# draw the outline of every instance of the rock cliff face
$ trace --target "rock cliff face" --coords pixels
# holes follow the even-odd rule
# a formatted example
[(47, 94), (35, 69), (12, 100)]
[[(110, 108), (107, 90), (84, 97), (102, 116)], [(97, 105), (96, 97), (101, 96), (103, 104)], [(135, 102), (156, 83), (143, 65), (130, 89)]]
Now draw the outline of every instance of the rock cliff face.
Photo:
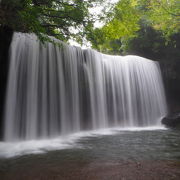
[(169, 113), (176, 113), (180, 112), (180, 59), (175, 58), (177, 57), (172, 57), (171, 59), (162, 61), (164, 60), (159, 61), (161, 66), (162, 73), (164, 82), (164, 84), (166, 91), (167, 100), (169, 108)]
[(6, 91), (6, 86), (8, 71), (8, 63), (9, 65), (8, 59), (8, 55), (9, 47), (12, 37), (13, 31), (10, 29), (6, 27), (0, 27), (0, 139), (2, 136), (2, 129), (3, 123), (2, 119), (3, 115), (4, 102)]

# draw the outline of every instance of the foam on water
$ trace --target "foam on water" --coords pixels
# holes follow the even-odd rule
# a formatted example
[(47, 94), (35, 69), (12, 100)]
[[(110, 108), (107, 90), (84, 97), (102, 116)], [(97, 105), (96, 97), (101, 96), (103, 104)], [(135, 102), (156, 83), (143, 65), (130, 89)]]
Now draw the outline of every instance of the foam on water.
[(78, 143), (78, 141), (85, 137), (95, 137), (107, 135), (110, 136), (110, 135), (119, 134), (119, 138), (121, 138), (120, 134), (124, 133), (128, 133), (130, 131), (149, 131), (166, 130), (166, 128), (162, 126), (155, 126), (153, 127), (143, 127), (145, 128), (140, 127), (120, 128), (112, 128), (97, 130), (91, 131), (87, 131), (76, 133), (70, 135), (57, 137), (57, 138), (42, 140), (35, 140), (16, 142), (0, 142), (0, 158), (9, 158), (31, 154), (37, 154), (46, 153), (49, 151), (78, 148), (87, 148)]

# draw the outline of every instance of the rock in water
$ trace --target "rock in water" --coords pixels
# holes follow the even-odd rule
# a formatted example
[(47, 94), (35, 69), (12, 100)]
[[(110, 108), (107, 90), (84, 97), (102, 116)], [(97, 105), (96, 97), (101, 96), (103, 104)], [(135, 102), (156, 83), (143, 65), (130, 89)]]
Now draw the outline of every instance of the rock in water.
[(170, 127), (180, 127), (180, 113), (175, 113), (177, 114), (172, 114), (168, 116), (163, 118), (162, 120), (162, 124), (163, 124)]

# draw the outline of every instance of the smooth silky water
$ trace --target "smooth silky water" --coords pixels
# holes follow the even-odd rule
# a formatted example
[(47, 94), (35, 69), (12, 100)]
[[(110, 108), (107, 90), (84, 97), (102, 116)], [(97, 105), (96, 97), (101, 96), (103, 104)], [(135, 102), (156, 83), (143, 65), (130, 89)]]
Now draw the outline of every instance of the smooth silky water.
[(88, 130), (94, 130), (115, 127), (140, 127), (159, 126), (161, 120), (167, 113), (166, 102), (159, 64), (157, 62), (136, 56), (113, 56), (102, 54), (93, 50), (83, 50), (79, 48), (70, 46), (54, 39), (56, 44), (48, 43), (43, 44), (39, 42), (36, 36), (31, 34), (14, 33), (13, 39), (11, 44), (10, 57), (9, 77), (8, 81), (6, 102), (4, 118), (4, 141), (9, 142), (27, 140), (47, 139), (59, 136), (69, 135), (75, 133)]
[(72, 47), (55, 40), (57, 45), (50, 43), (41, 44), (35, 35), (31, 34), (14, 33), (13, 40), (11, 45), (9, 75), (6, 102), (6, 106), (4, 116), (4, 132), (3, 141), (0, 142), (0, 173), (31, 168), (35, 165), (53, 167), (62, 167), (67, 171), (75, 161), (80, 166), (84, 166), (96, 162), (110, 162), (114, 163), (118, 162), (138, 160), (175, 160), (180, 159), (180, 134), (178, 130), (172, 130), (162, 127), (160, 121), (167, 113), (167, 108), (159, 64), (156, 62), (137, 56), (111, 56), (102, 54), (92, 50), (83, 50), (76, 47)]

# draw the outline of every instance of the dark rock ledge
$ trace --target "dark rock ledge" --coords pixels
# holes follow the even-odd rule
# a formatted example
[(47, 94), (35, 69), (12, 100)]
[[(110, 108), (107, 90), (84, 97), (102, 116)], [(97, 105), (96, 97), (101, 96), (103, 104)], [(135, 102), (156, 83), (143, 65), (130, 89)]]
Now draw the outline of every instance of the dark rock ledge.
[(162, 124), (166, 125), (164, 126), (175, 128), (180, 127), (180, 113), (174, 113), (176, 114), (171, 114), (166, 117), (163, 118), (161, 122), (162, 122)]

